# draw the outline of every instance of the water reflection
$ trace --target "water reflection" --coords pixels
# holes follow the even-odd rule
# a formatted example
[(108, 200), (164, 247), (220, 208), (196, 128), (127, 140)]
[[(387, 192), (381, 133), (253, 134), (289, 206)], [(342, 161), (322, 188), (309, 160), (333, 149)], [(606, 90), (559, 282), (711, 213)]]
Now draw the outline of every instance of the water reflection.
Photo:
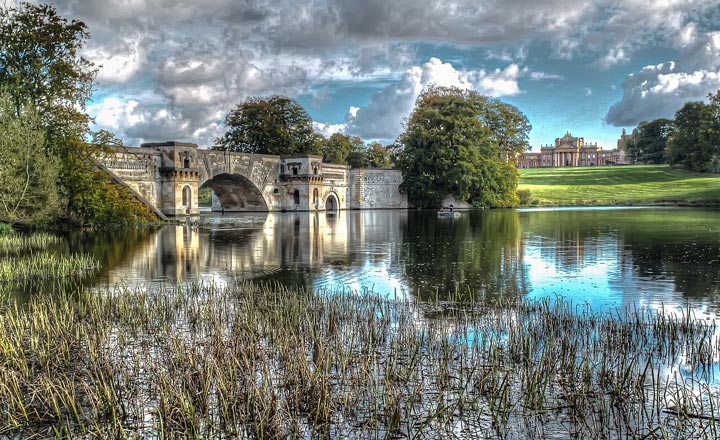
[(349, 211), (334, 215), (301, 213), (205, 216), (197, 229), (190, 224), (164, 227), (157, 231), (132, 232), (127, 234), (88, 234), (70, 237), (68, 248), (93, 253), (104, 262), (105, 271), (92, 281), (93, 285), (172, 283), (187, 279), (222, 281), (235, 277), (269, 280), (312, 288), (371, 289), (387, 295), (413, 295), (429, 299), (451, 292), (479, 292), (539, 297), (560, 295), (579, 303), (588, 303), (596, 310), (612, 305), (659, 306), (664, 303), (682, 306), (688, 302), (712, 313), (720, 293), (720, 230), (717, 211), (681, 209), (568, 210), (481, 211), (464, 213), (457, 219), (437, 218), (434, 212), (392, 211)]

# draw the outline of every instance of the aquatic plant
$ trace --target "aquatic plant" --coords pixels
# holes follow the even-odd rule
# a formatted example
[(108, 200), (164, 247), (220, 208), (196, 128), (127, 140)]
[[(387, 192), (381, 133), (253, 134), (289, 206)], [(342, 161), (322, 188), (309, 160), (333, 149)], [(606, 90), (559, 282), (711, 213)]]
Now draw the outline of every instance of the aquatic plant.
[(316, 292), (240, 282), (226, 287), (192, 282), (175, 287), (129, 289), (121, 287), (98, 292), (81, 292), (78, 296), (36, 297), (23, 307), (10, 302), (0, 307), (0, 437), (55, 435), (61, 437), (264, 438), (498, 438), (717, 438), (718, 392), (711, 374), (720, 354), (715, 323), (693, 318), (691, 311), (616, 310), (605, 314), (558, 299), (531, 301), (503, 298), (491, 301), (457, 295), (449, 301), (435, 302), (390, 299), (370, 293)]
[(5, 235), (0, 232), (0, 254), (18, 254), (34, 250), (39, 250), (46, 249), (51, 246), (60, 242), (61, 240), (59, 237), (44, 233), (37, 233), (25, 235), (17, 234), (11, 234)]
[(98, 260), (86, 254), (64, 254), (58, 255), (44, 252), (15, 257), (3, 257), (0, 261), (0, 282), (15, 281), (64, 278), (85, 275), (89, 272), (96, 270), (100, 265)]

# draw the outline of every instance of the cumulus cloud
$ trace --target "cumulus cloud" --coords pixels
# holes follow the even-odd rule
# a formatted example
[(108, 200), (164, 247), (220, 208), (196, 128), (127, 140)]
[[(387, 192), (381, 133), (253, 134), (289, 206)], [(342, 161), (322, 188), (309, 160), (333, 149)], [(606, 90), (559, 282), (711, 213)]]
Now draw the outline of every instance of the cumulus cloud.
[[(554, 57), (569, 60), (581, 56), (595, 62), (595, 67), (610, 68), (630, 61), (638, 50), (648, 47), (675, 47), (688, 55), (672, 73), (691, 75), (677, 78), (677, 93), (689, 89), (696, 72), (703, 73), (702, 82), (710, 85), (717, 70), (709, 65), (708, 34), (717, 28), (720, 0), (548, 0), (541, 2), (534, 0), (452, 0), (444, 3), (436, 0), (315, 0), (304, 2), (289, 0), (122, 0), (51, 0), (61, 14), (87, 22), (92, 38), (85, 56), (103, 66), (97, 75), (99, 96), (113, 95), (127, 107), (121, 112), (113, 102), (93, 106), (94, 111), (128, 116), (115, 129), (128, 141), (177, 139), (211, 144), (226, 112), (247, 96), (277, 94), (293, 96), (327, 86), (340, 88), (375, 81), (377, 94), (353, 116), (349, 114), (345, 129), (354, 133), (383, 134), (396, 133), (418, 93), (415, 88), (428, 84), (425, 77), (435, 75), (437, 83), (467, 86), (493, 96), (520, 94), (519, 77), (534, 80), (563, 80), (561, 75), (521, 68), (537, 60), (536, 47), (552, 48)], [(450, 46), (459, 51), (478, 47), (489, 59), (507, 66), (502, 69), (465, 71), (451, 66), (417, 66), (423, 49)], [(636, 85), (628, 78), (627, 105), (620, 103), (609, 120), (631, 119), (632, 108), (643, 109), (642, 88), (654, 97), (670, 94), (650, 91), (652, 78), (648, 86)], [(94, 112), (99, 125), (109, 119)], [(388, 85), (388, 81), (400, 77), (399, 83)], [(379, 103), (391, 105), (386, 110)]]
[(421, 66), (415, 66), (407, 70), (398, 81), (373, 94), (368, 105), (360, 108), (352, 107), (346, 117), (344, 129), (347, 133), (369, 139), (377, 139), (388, 140), (393, 139), (402, 132), (404, 121), (413, 109), (416, 100), (420, 93), (431, 84), (442, 86), (476, 90), (480, 93), (491, 96), (515, 95), (521, 92), (517, 80), (527, 71), (512, 63), (505, 68), (488, 72), (484, 70), (468, 71), (456, 69), (453, 65), (436, 58), (432, 58)]
[[(644, 67), (641, 71), (627, 76), (621, 84), (623, 92), (622, 100), (611, 106), (606, 117), (607, 122), (616, 126), (632, 126), (641, 121), (664, 117), (671, 118), (674, 114), (685, 102), (704, 99), (708, 93), (720, 90), (720, 32), (707, 32), (702, 35), (681, 39), (686, 48), (679, 60)], [(689, 35), (686, 29), (684, 35)]]

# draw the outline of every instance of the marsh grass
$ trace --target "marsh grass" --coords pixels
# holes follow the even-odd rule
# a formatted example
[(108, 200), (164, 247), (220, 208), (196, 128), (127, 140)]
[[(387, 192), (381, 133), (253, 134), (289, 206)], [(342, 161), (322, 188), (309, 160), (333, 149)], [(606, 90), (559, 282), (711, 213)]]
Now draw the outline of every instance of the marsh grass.
[(59, 255), (46, 252), (40, 252), (14, 257), (3, 257), (0, 261), (0, 282), (16, 282), (30, 280), (42, 280), (75, 277), (83, 276), (99, 268), (100, 264), (95, 258), (85, 254), (63, 254)]
[(36, 233), (32, 234), (10, 234), (6, 235), (0, 234), (0, 255), (17, 255), (31, 251), (42, 250), (46, 249), (53, 245), (60, 243), (62, 241), (59, 237), (44, 233)]
[(389, 299), (371, 293), (309, 292), (279, 286), (239, 283), (225, 287), (199, 283), (155, 289), (115, 289), (72, 296), (36, 297), (24, 306), (8, 301), (0, 310), (0, 435), (10, 438), (40, 436), (87, 438), (479, 438), (717, 438), (717, 392), (711, 374), (719, 353), (715, 323), (696, 319), (687, 311), (675, 314), (640, 310), (599, 313), (561, 301), (470, 300), (429, 303)]

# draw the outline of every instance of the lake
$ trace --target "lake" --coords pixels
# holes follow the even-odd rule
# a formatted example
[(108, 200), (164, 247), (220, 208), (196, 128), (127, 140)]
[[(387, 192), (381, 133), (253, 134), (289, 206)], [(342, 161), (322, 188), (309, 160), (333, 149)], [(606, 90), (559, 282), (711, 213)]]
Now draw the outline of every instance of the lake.
[(371, 289), (383, 295), (430, 299), (441, 298), (449, 292), (480, 293), (488, 295), (522, 295), (531, 298), (560, 296), (600, 311), (611, 306), (691, 307), (698, 313), (716, 314), (720, 296), (720, 211), (691, 208), (555, 208), (463, 212), (459, 218), (440, 218), (432, 211), (345, 211), (333, 216), (320, 213), (207, 214), (200, 217), (197, 228), (190, 225), (166, 226), (156, 231), (74, 233), (68, 240), (68, 250), (91, 253), (101, 261), (104, 269), (87, 283), (94, 286), (172, 284), (185, 280), (212, 280), (221, 284), (236, 277), (265, 281), (273, 280), (289, 286), (360, 291)]

